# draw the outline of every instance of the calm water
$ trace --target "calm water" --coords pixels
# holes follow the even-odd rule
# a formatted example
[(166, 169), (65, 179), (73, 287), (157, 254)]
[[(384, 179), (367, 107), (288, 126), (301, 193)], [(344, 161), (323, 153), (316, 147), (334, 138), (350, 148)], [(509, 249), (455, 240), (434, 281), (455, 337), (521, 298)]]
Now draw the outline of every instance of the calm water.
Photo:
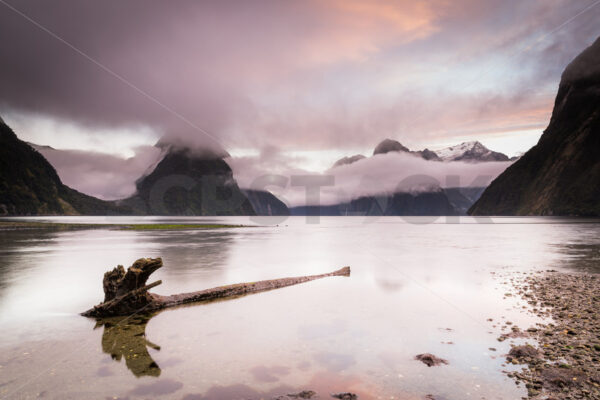
[[(397, 217), (370, 219), (359, 217), (322, 218), (319, 224), (307, 224), (304, 216), (280, 220), (251, 221), (247, 218), (190, 218), (176, 220), (263, 225), (249, 228), (191, 231), (123, 231), (104, 229), (80, 231), (0, 231), (0, 398), (96, 399), (113, 398), (222, 399), (265, 398), (310, 388), (322, 394), (353, 390), (362, 398), (422, 399), (429, 393), (440, 399), (516, 399), (526, 394), (502, 373), (502, 363), (510, 343), (496, 341), (503, 321), (509, 320), (525, 329), (536, 322), (517, 297), (504, 297), (510, 289), (504, 277), (542, 268), (593, 270), (600, 264), (600, 224), (593, 221), (539, 218), (503, 218), (484, 225), (463, 217), (460, 224), (432, 223), (426, 218), (407, 221)], [(150, 318), (100, 323), (77, 314), (102, 300), (101, 275), (118, 264), (128, 266), (139, 257), (160, 257), (166, 265), (152, 276), (164, 282), (154, 290), (161, 295), (192, 291), (225, 284), (333, 271), (348, 264), (352, 269), (351, 277), (329, 278), (283, 289), (210, 304), (166, 310)], [(73, 222), (155, 222), (158, 218), (53, 218)], [(449, 366), (429, 368), (412, 357), (428, 351), (449, 361)]]

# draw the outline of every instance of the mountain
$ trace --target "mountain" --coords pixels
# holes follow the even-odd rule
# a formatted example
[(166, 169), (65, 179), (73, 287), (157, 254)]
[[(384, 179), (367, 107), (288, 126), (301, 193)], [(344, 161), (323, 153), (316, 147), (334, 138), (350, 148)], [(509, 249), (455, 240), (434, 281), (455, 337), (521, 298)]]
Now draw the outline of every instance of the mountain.
[(477, 162), (500, 161), (509, 161), (509, 157), (502, 153), (492, 151), (487, 148), (478, 141), (472, 141), (470, 142), (465, 142), (458, 145), (449, 147), (435, 151), (435, 152), (440, 159), (444, 161), (460, 161)]
[[(422, 158), (426, 160), (435, 161), (440, 161), (438, 155), (434, 152), (428, 149), (427, 148), (421, 151), (412, 151), (397, 141), (392, 139), (385, 139), (377, 145), (373, 151), (373, 155), (381, 154), (385, 154), (391, 152), (403, 152), (417, 156)], [(343, 162), (343, 160), (348, 160), (358, 156), (354, 156), (350, 158), (346, 157), (337, 162)], [(358, 161), (361, 158), (351, 161), (352, 162)]]
[(0, 215), (99, 215), (122, 214), (131, 213), (130, 209), (83, 194), (63, 184), (52, 165), (37, 151), (25, 142), (20, 140), (12, 130), (0, 119)]
[(137, 191), (135, 195), (118, 203), (132, 207), (136, 213), (155, 215), (255, 215), (255, 211), (247, 197), (239, 188), (233, 177), (232, 170), (223, 159), (226, 153), (203, 149), (196, 150), (177, 144), (159, 142), (165, 153), (163, 158), (149, 174), (140, 178), (136, 183)]
[(395, 140), (389, 139), (385, 139), (379, 143), (375, 148), (373, 152), (373, 155), (381, 154), (385, 154), (391, 152), (410, 152), (410, 150), (399, 142)]
[(306, 206), (294, 207), (290, 209), (292, 215), (307, 215), (336, 216), (355, 215), (378, 216), (429, 216), (458, 215), (458, 211), (452, 206), (443, 189), (433, 191), (418, 193), (396, 193), (392, 195), (361, 197), (346, 203), (323, 206)]
[(274, 195), (268, 191), (260, 190), (243, 189), (242, 191), (246, 196), (250, 202), (256, 214), (262, 216), (286, 216), (290, 215), (290, 211), (285, 203), (280, 200)]
[[(450, 147), (435, 151), (429, 150), (428, 148), (418, 151), (413, 151), (403, 145), (398, 141), (388, 138), (378, 143), (373, 152), (373, 156), (380, 154), (386, 154), (392, 152), (397, 152), (411, 154), (422, 158), (429, 161), (463, 161), (474, 162), (505, 161), (514, 160), (518, 158), (509, 159), (505, 154), (489, 150), (478, 141), (466, 142)], [(335, 162), (333, 167), (350, 164), (359, 161), (365, 157), (361, 155), (356, 155), (349, 157), (345, 157)]]
[(451, 204), (457, 211), (460, 215), (467, 215), (469, 209), (479, 198), (484, 191), (486, 187), (455, 187), (453, 188), (445, 188), (444, 190)]
[(332, 168), (337, 167), (344, 165), (348, 165), (366, 158), (364, 155), (359, 154), (348, 157), (344, 157), (338, 160), (333, 164)]
[(567, 215), (600, 216), (600, 157), (598, 153), (600, 146), (600, 37), (593, 44), (574, 59), (563, 72), (558, 90), (550, 123), (537, 144), (493, 181), (480, 198), (468, 212), (473, 215)]
[(418, 155), (424, 159), (430, 161), (441, 161), (441, 160), (437, 154), (437, 153), (426, 148), (427, 149), (421, 150), (423, 151), (411, 152)]

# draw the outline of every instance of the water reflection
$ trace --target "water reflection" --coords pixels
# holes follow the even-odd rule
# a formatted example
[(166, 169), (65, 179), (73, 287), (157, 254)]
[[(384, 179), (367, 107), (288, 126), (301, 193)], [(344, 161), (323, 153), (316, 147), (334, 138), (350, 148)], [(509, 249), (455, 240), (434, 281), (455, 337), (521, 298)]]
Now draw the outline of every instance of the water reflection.
[[(149, 349), (160, 351), (161, 347), (146, 338), (146, 328), (150, 320), (162, 312), (167, 311), (201, 306), (230, 301), (253, 295), (253, 293), (222, 299), (217, 299), (206, 302), (185, 304), (151, 313), (105, 318), (96, 318), (96, 323), (93, 329), (104, 328), (101, 343), (102, 351), (110, 355), (112, 359), (118, 362), (125, 358), (126, 366), (134, 376), (139, 377), (145, 376), (156, 377), (161, 376), (161, 369), (150, 354)], [(266, 374), (273, 373), (277, 374), (286, 372), (276, 368), (270, 371), (266, 370)], [(257, 369), (256, 373), (261, 374), (262, 370)]]
[[(42, 247), (47, 244), (57, 235), (56, 231), (31, 229), (33, 230), (0, 230), (0, 298), (4, 293), (4, 288), (10, 286), (10, 283), (17, 277), (23, 274), (23, 269), (29, 268), (33, 267), (32, 263), (20, 263), (20, 259), (24, 258), (21, 249), (30, 247), (34, 245)], [(14, 268), (15, 265), (19, 265), (18, 269)]]
[[(162, 312), (167, 311), (209, 305), (223, 302), (227, 302), (256, 294), (256, 292), (238, 296), (204, 302), (186, 304), (161, 310), (151, 313), (105, 318), (96, 318), (96, 323), (93, 329), (104, 328), (101, 340), (102, 351), (110, 355), (112, 359), (118, 362), (125, 358), (126, 366), (134, 376), (139, 377), (146, 376), (157, 377), (161, 376), (161, 369), (150, 354), (148, 348), (158, 351), (162, 348), (146, 338), (146, 328), (150, 320)], [(259, 377), (265, 378), (262, 382), (271, 382), (274, 375), (287, 375), (290, 370), (284, 367), (276, 367), (269, 369), (258, 367), (251, 373), (260, 381)]]
[(200, 269), (212, 273), (222, 270), (227, 264), (231, 244), (236, 233), (230, 230), (203, 230), (193, 231), (158, 231), (146, 233), (143, 237), (145, 241), (149, 242), (158, 249), (170, 273), (177, 274), (187, 274), (191, 270), (196, 270)]
[(233, 230), (213, 230), (153, 232), (142, 232), (137, 235), (137, 239), (144, 242), (151, 251), (138, 255), (145, 257), (155, 256), (163, 259), (164, 267), (155, 273), (155, 278), (163, 280), (163, 284), (157, 289), (157, 293), (167, 295), (175, 293), (195, 291), (210, 286), (217, 286), (228, 282), (226, 274), (229, 263), (230, 253), (236, 233), (234, 228)]
[[(489, 347), (498, 348), (497, 355), (507, 353), (509, 344), (496, 342), (499, 333), (486, 319), (509, 320), (523, 328), (533, 325), (515, 297), (502, 299), (506, 289), (493, 273), (569, 268), (594, 268), (600, 260), (600, 225), (556, 223), (526, 219), (494, 225), (410, 225), (400, 219), (382, 218), (369, 224), (352, 218), (323, 219), (319, 226), (305, 224), (303, 219), (289, 218), (289, 226), (197, 231), (123, 231), (102, 229), (76, 232), (22, 231), (0, 232), (0, 366), (0, 398), (14, 392), (23, 398), (35, 398), (40, 392), (49, 398), (145, 398), (200, 399), (265, 398), (312, 389), (325, 397), (331, 392), (352, 391), (364, 399), (405, 395), (405, 399), (421, 399), (429, 392), (450, 399), (478, 398), (515, 399), (527, 394), (502, 374), (502, 360), (486, 352)], [(166, 267), (155, 273), (164, 283), (156, 292), (167, 295), (240, 282), (317, 273), (347, 264), (355, 268), (350, 280), (330, 280), (203, 307), (170, 310), (147, 327), (152, 316), (98, 321), (96, 331), (92, 331), (94, 324), (77, 314), (102, 300), (102, 275), (118, 264), (129, 265), (139, 257), (162, 257)], [(427, 351), (449, 360), (451, 364), (434, 370), (414, 360), (414, 355)], [(244, 223), (233, 219), (219, 219), (223, 223)]]
[(220, 400), (243, 399), (267, 399), (274, 398), (283, 394), (293, 392), (293, 388), (289, 386), (283, 385), (264, 392), (261, 392), (245, 384), (232, 384), (234, 385), (224, 386), (216, 385), (212, 387), (204, 394), (195, 393), (185, 395), (181, 400)]
[(226, 283), (229, 279), (226, 275), (231, 246), (236, 234), (236, 230), (160, 231), (128, 231), (107, 229), (79, 230), (29, 229), (25, 230), (0, 230), (0, 324), (6, 332), (0, 343), (17, 342), (19, 336), (30, 339), (45, 339), (52, 335), (67, 334), (74, 326), (55, 323), (56, 316), (75, 315), (102, 300), (102, 275), (118, 264), (128, 265), (140, 257), (163, 257), (165, 267), (157, 272), (157, 278), (165, 282), (157, 292), (161, 294), (193, 291)]
[(161, 373), (161, 369), (149, 353), (148, 348), (159, 351), (161, 347), (146, 339), (146, 327), (149, 321), (154, 315), (137, 315), (130, 317), (121, 317), (98, 319), (95, 328), (104, 327), (101, 343), (103, 352), (109, 354), (112, 359), (119, 362), (124, 359), (127, 367), (136, 377), (149, 376), (158, 377)]
[(559, 250), (558, 251), (566, 256), (562, 263), (564, 267), (582, 272), (595, 273), (600, 273), (600, 243), (569, 243), (567, 244), (562, 244), (558, 246)]

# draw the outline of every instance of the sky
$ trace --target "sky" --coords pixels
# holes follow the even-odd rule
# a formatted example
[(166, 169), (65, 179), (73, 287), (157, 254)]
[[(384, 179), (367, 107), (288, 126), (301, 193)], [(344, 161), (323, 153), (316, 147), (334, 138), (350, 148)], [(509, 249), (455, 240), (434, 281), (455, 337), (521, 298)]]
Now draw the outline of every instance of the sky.
[[(476, 139), (491, 149), (514, 156), (532, 147), (548, 124), (561, 73), (571, 60), (600, 36), (600, 0), (415, 0), (225, 1), (152, 1), (0, 0), (0, 114), (22, 139), (66, 151), (53, 162), (66, 183), (103, 198), (116, 198), (134, 189), (132, 177), (146, 170), (157, 157), (154, 145), (161, 137), (174, 138), (198, 147), (224, 147), (232, 156), (231, 165), (261, 164), (278, 171), (323, 172), (340, 157), (360, 153), (369, 155), (376, 144), (386, 137), (396, 139), (412, 150), (434, 149)], [(97, 177), (116, 175), (121, 168), (127, 171), (123, 185), (112, 189), (100, 183), (90, 184), (90, 173)], [(234, 167), (236, 176), (245, 173)]]

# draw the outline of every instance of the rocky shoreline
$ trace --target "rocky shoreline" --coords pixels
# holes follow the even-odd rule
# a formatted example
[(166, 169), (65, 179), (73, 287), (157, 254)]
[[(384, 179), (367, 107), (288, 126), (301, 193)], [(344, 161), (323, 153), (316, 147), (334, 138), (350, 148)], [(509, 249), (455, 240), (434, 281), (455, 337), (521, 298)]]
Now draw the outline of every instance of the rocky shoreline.
[(527, 389), (529, 399), (551, 399), (555, 400), (572, 399), (600, 399), (600, 277), (592, 274), (564, 273), (553, 271), (546, 271), (531, 274), (519, 281), (512, 281), (517, 293), (528, 302), (533, 313), (542, 318), (552, 319), (549, 323), (539, 324), (524, 331), (512, 326), (511, 332), (500, 336), (497, 340), (501, 341), (511, 338), (527, 338), (527, 344), (513, 344), (507, 358), (508, 363), (526, 366), (519, 372), (505, 372), (519, 385), (524, 384)]

